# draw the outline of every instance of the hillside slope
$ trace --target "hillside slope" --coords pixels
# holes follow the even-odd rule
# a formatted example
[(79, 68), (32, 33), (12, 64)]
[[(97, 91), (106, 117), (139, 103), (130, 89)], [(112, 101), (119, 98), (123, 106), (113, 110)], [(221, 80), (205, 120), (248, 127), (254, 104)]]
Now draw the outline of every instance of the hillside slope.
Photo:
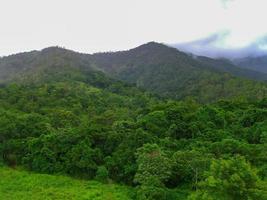
[(191, 96), (202, 102), (208, 102), (224, 98), (229, 98), (237, 96), (248, 96), (260, 98), (266, 95), (266, 85), (262, 83), (250, 80), (248, 78), (253, 79), (266, 80), (266, 75), (253, 71), (240, 69), (228, 62), (202, 57), (198, 58), (179, 51), (177, 49), (166, 46), (162, 44), (152, 42), (128, 51), (94, 54), (96, 65), (102, 69), (107, 73), (121, 80), (136, 84), (139, 87), (144, 88), (165, 97), (180, 99)]
[(203, 64), (204, 66), (209, 67), (210, 67), (210, 70), (215, 70), (225, 72), (234, 75), (234, 76), (246, 78), (254, 80), (259, 80), (266, 81), (267, 79), (267, 74), (263, 73), (253, 69), (254, 68), (249, 69), (243, 68), (238, 66), (238, 63), (236, 66), (232, 61), (225, 59), (214, 59), (202, 56), (198, 56), (200, 57), (197, 57), (197, 61)]
[(258, 57), (248, 57), (240, 59), (235, 60), (234, 62), (240, 66), (246, 69), (254, 70), (260, 72), (267, 73), (267, 56), (260, 56)]
[(61, 199), (70, 200), (79, 200), (83, 199), (92, 200), (130, 200), (130, 188), (125, 187), (113, 184), (103, 184), (99, 182), (93, 181), (84, 181), (62, 176), (56, 176), (41, 174), (32, 173), (6, 168), (0, 168), (0, 195), (2, 200), (44, 200), (42, 199), (51, 200)]
[(57, 47), (50, 47), (40, 51), (36, 51), (25, 53), (17, 54), (1, 58), (0, 61), (0, 82), (17, 81), (25, 82), (31, 80), (29, 81), (39, 82), (41, 78), (41, 80), (53, 80), (53, 79), (57, 81), (62, 80), (84, 80), (86, 77), (85, 73), (90, 73), (95, 70), (91, 63), (90, 55), (85, 55), (77, 53), (76, 52)]

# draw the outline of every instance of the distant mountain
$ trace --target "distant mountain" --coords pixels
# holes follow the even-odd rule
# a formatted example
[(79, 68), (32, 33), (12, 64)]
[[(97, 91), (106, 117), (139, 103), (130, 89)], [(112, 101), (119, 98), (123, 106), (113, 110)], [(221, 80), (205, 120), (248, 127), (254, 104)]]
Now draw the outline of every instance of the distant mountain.
[(252, 57), (248, 57), (240, 59), (238, 59), (234, 60), (234, 63), (241, 67), (248, 69), (253, 70), (260, 72), (267, 73), (267, 56), (265, 55), (266, 56)]
[(208, 67), (210, 67), (210, 70), (215, 70), (229, 73), (235, 76), (240, 77), (256, 80), (260, 80), (265, 81), (267, 80), (267, 74), (251, 69), (248, 69), (240, 67), (239, 67), (238, 63), (236, 66), (232, 61), (225, 59), (214, 59), (206, 57), (200, 56), (199, 57), (198, 55), (197, 60), (205, 66)]
[(182, 99), (188, 97), (193, 97), (201, 102), (209, 102), (224, 98), (231, 98), (241, 96), (255, 98), (260, 98), (267, 94), (267, 87), (265, 83), (248, 79), (253, 79), (262, 81), (267, 79), (265, 74), (256, 72), (252, 70), (238, 68), (228, 60), (218, 60), (205, 57), (199, 57), (182, 52), (174, 48), (154, 42), (150, 42), (133, 49), (126, 51), (91, 54), (83, 54), (57, 47), (50, 47), (40, 51), (35, 51), (8, 56), (0, 59), (0, 83), (12, 82), (29, 83), (41, 83), (64, 81), (79, 81), (96, 86), (105, 87), (118, 81), (117, 80), (123, 81), (157, 94), (163, 97)]

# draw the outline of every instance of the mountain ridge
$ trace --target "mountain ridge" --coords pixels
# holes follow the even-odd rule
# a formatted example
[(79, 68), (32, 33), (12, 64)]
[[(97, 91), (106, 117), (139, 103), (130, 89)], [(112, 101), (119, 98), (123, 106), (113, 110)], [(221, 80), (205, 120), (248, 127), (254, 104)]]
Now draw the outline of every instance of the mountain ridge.
[(265, 56), (249, 57), (247, 57), (239, 59), (235, 59), (233, 62), (241, 67), (245, 69), (253, 70), (264, 73), (267, 73), (267, 55), (263, 55)]
[(49, 47), (39, 51), (33, 51), (9, 56), (0, 59), (0, 81), (3, 82), (25, 82), (29, 80), (33, 82), (41, 82), (67, 80), (73, 80), (86, 82), (89, 79), (92, 84), (99, 77), (105, 77), (119, 80), (128, 83), (133, 84), (140, 88), (150, 91), (163, 97), (181, 99), (188, 97), (193, 97), (202, 102), (209, 102), (223, 98), (227, 98), (237, 96), (248, 96), (248, 90), (254, 91), (251, 96), (265, 96), (266, 84), (248, 79), (266, 80), (267, 75), (249, 70), (239, 68), (227, 61), (189, 55), (174, 48), (160, 43), (150, 42), (126, 51), (86, 54), (78, 53), (74, 51), (59, 47)]

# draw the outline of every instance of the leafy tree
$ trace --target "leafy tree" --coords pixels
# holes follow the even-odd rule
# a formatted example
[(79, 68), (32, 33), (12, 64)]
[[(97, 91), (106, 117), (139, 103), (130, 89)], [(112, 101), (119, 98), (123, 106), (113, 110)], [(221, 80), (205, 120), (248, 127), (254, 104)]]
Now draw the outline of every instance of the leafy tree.
[(167, 180), (170, 175), (170, 171), (171, 165), (170, 161), (165, 154), (160, 148), (158, 145), (154, 144), (145, 144), (142, 148), (138, 149), (137, 154), (137, 160), (138, 168), (137, 172), (135, 176), (135, 181), (138, 183), (145, 185), (150, 182), (151, 178), (152, 179), (157, 182), (161, 184), (163, 184), (163, 182)]
[(243, 157), (236, 157), (228, 160), (221, 159), (219, 160), (214, 160), (211, 165), (210, 169), (205, 180), (199, 184), (201, 189), (194, 194), (189, 197), (189, 199), (207, 199), (214, 200), (212, 199), (229, 200), (248, 200), (253, 199), (257, 200), (266, 198), (266, 194), (258, 187), (259, 182), (258, 177), (255, 172), (251, 167), (249, 163), (247, 163)]
[(159, 146), (155, 144), (145, 144), (142, 148), (138, 149), (137, 154), (137, 160), (138, 168), (135, 177), (134, 181), (141, 184), (138, 190), (138, 199), (165, 199), (164, 183), (169, 177), (171, 173), (171, 164), (165, 153), (161, 150)]
[(190, 150), (192, 151), (179, 151), (175, 152), (172, 158), (173, 162), (173, 177), (174, 175), (176, 179), (179, 179), (175, 182), (188, 182), (194, 183), (193, 184), (196, 188), (200, 179), (203, 177), (205, 170), (207, 170), (209, 166), (211, 158), (211, 154), (205, 154), (199, 151), (195, 150)]
[(98, 149), (92, 149), (89, 141), (88, 140), (84, 140), (74, 146), (67, 152), (66, 157), (67, 170), (72, 174), (80, 174), (86, 177), (90, 178), (94, 177), (97, 170), (97, 161), (100, 160), (101, 155)]
[(154, 111), (145, 116), (141, 119), (138, 120), (138, 122), (144, 130), (148, 131), (158, 136), (164, 136), (164, 135), (167, 130), (168, 125), (169, 125), (165, 115), (164, 111)]

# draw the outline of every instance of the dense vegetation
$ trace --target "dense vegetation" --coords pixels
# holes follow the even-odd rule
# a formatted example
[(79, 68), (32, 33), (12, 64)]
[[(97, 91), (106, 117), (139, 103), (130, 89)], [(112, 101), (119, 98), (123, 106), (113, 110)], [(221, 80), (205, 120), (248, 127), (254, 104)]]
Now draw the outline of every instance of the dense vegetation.
[[(27, 170), (47, 174), (62, 174), (81, 179), (94, 179), (105, 184), (113, 182), (128, 185), (131, 195), (120, 199), (155, 200), (189, 199), (216, 200), (265, 200), (267, 196), (267, 98), (265, 98), (266, 84), (238, 78), (215, 70), (209, 70), (210, 66), (197, 68), (187, 65), (177, 79), (175, 75), (171, 77), (165, 76), (173, 73), (172, 69), (181, 69), (167, 62), (159, 61), (160, 65), (154, 66), (155, 74), (141, 73), (151, 78), (150, 84), (157, 83), (157, 90), (167, 91), (166, 87), (170, 87), (167, 96), (179, 97), (186, 100), (165, 99), (141, 90), (128, 83), (121, 82), (109, 77), (95, 68), (100, 62), (100, 58), (89, 63), (86, 55), (78, 54), (53, 47), (43, 51), (27, 58), (30, 68), (26, 67), (12, 77), (4, 78), (0, 90), (0, 146), (1, 162), (10, 167), (21, 167)], [(157, 56), (148, 58), (146, 54), (138, 60), (146, 63), (163, 55), (172, 60), (173, 51), (170, 47), (164, 55), (160, 44), (160, 52)], [(74, 182), (74, 189), (67, 193), (75, 198), (86, 190), (86, 183)], [(10, 180), (10, 171), (4, 168), (0, 174), (0, 187)], [(177, 93), (178, 82), (182, 85), (184, 78), (188, 79), (188, 69), (193, 75)], [(19, 184), (19, 179), (2, 188), (1, 193)], [(10, 70), (21, 60), (14, 56), (9, 62)], [(55, 178), (40, 175), (40, 181), (47, 178), (53, 182)], [(79, 194), (73, 193), (77, 187), (82, 187)], [(27, 190), (31, 185), (24, 185), (22, 190)], [(184, 62), (185, 55), (176, 60)], [(161, 85), (163, 79), (171, 84)], [(32, 181), (26, 178), (22, 175), (22, 181)], [(63, 198), (61, 193), (54, 198)], [(69, 190), (67, 186), (63, 186), (62, 190)], [(214, 102), (209, 104), (202, 104), (202, 102)], [(118, 54), (126, 54), (130, 52), (122, 52)], [(233, 96), (236, 99), (226, 99)], [(61, 185), (60, 180), (55, 185)], [(3, 196), (7, 199), (13, 196)]]
[[(191, 198), (211, 198), (215, 195), (217, 199), (224, 193), (228, 199), (244, 199), (266, 199), (267, 155), (267, 131), (267, 100), (249, 102), (245, 100), (223, 101), (209, 105), (201, 105), (191, 100), (181, 102), (158, 100), (129, 86), (116, 87), (115, 82), (104, 87), (94, 87), (81, 82), (70, 81), (64, 82), (49, 83), (41, 85), (22, 85), (10, 84), (1, 88), (0, 93), (1, 114), (0, 115), (1, 151), (3, 162), (12, 167), (19, 165), (33, 171), (54, 174), (62, 173), (81, 178), (95, 179), (105, 182), (109, 180), (137, 187), (136, 199), (174, 199), (180, 194), (177, 188), (185, 188), (198, 191)], [(224, 188), (220, 181), (229, 181)]]

